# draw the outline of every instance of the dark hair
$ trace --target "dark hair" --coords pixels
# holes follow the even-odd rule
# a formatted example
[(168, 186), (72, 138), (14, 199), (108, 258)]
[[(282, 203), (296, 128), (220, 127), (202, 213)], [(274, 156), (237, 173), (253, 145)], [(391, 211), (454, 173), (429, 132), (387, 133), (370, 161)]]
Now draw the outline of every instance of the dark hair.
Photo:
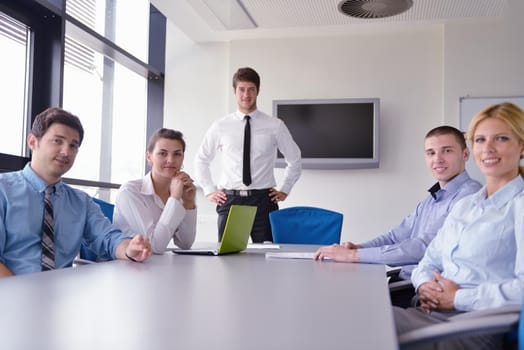
[(242, 67), (244, 68), (239, 68), (235, 74), (234, 75), (232, 81), (234, 90), (235, 89), (236, 89), (237, 84), (239, 81), (246, 82), (250, 82), (254, 83), (256, 87), (258, 93), (260, 86), (260, 77), (257, 72), (253, 69), (249, 67)]
[(456, 128), (451, 126), (443, 125), (445, 126), (442, 126), (436, 127), (432, 129), (426, 134), (425, 139), (435, 136), (446, 135), (450, 134), (454, 136), (455, 136), (456, 140), (459, 144), (463, 150), (467, 147), (464, 133)]
[(149, 153), (153, 152), (155, 146), (158, 140), (162, 138), (179, 141), (182, 145), (183, 151), (185, 152), (186, 145), (181, 132), (171, 129), (164, 128), (160, 128), (152, 134), (148, 142), (148, 146), (147, 149)]
[(84, 130), (80, 121), (78, 117), (58, 107), (50, 107), (42, 112), (36, 116), (32, 126), (31, 132), (39, 141), (50, 127), (55, 123), (62, 124), (71, 128), (75, 130), (79, 133), (79, 147), (83, 140), (84, 134)]

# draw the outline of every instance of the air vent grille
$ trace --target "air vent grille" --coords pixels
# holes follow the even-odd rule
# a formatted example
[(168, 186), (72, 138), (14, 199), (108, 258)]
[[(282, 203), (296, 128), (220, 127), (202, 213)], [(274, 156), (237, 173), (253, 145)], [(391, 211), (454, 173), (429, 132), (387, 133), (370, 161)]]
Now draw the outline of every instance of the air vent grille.
[(340, 12), (346, 15), (353, 17), (366, 19), (369, 18), (380, 18), (394, 16), (404, 12), (411, 8), (413, 4), (412, 0), (345, 0), (340, 3), (338, 7)]

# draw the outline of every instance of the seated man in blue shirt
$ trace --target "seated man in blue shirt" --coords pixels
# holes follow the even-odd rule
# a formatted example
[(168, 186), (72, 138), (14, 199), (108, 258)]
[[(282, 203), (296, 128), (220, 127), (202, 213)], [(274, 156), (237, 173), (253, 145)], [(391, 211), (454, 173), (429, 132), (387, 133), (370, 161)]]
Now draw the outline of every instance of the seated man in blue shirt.
[[(64, 183), (60, 178), (72, 167), (82, 141), (84, 132), (80, 120), (75, 116), (59, 108), (49, 108), (36, 117), (27, 142), (32, 152), (32, 158), (22, 171), (0, 174), (0, 277), (29, 273), (57, 268), (70, 267), (83, 241), (101, 257), (125, 259), (142, 262), (151, 255), (150, 243), (140, 235), (131, 238), (115, 227), (105, 218), (100, 209), (86, 193), (72, 188)], [(48, 186), (50, 195), (50, 207), (44, 200)], [(51, 229), (43, 228), (44, 216), (48, 213), (46, 219)], [(44, 244), (43, 235), (47, 240)]]
[(412, 271), (423, 256), (427, 246), (437, 233), (454, 204), (460, 199), (479, 190), (481, 186), (478, 182), (470, 178), (465, 170), (465, 164), (469, 156), (469, 152), (462, 131), (450, 126), (440, 126), (429, 131), (425, 136), (424, 147), (426, 163), (432, 174), (439, 181), (429, 189), (430, 195), (417, 205), (414, 212), (405, 218), (399, 225), (388, 232), (372, 240), (359, 244), (349, 242), (322, 247), (315, 253), (315, 259), (321, 260), (327, 257), (339, 262), (379, 263), (394, 266), (402, 266), (399, 276), (400, 279), (409, 279)]

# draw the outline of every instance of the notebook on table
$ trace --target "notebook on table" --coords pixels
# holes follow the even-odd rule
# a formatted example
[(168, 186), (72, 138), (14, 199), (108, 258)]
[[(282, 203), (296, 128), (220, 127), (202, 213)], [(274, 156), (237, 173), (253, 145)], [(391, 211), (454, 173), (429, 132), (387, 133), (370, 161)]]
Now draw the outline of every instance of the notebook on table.
[(176, 248), (171, 251), (178, 254), (209, 255), (219, 255), (236, 253), (246, 249), (251, 231), (254, 221), (257, 208), (254, 206), (232, 205), (229, 212), (226, 222), (221, 242), (216, 244), (212, 247), (202, 248), (182, 249)]

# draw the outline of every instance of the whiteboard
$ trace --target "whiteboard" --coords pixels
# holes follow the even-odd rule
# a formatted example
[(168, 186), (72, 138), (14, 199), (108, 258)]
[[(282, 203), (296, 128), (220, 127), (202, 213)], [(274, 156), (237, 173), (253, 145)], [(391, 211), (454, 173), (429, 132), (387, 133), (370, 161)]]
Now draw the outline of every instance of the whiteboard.
[[(470, 122), (476, 114), (485, 108), (491, 105), (503, 102), (511, 102), (518, 106), (524, 110), (524, 96), (515, 96), (511, 97), (460, 97), (460, 129), (465, 132), (466, 132)], [(466, 164), (466, 169), (471, 177), (484, 184), (484, 179), (481, 173), (476, 166), (472, 155), (471, 153), (470, 158)]]

